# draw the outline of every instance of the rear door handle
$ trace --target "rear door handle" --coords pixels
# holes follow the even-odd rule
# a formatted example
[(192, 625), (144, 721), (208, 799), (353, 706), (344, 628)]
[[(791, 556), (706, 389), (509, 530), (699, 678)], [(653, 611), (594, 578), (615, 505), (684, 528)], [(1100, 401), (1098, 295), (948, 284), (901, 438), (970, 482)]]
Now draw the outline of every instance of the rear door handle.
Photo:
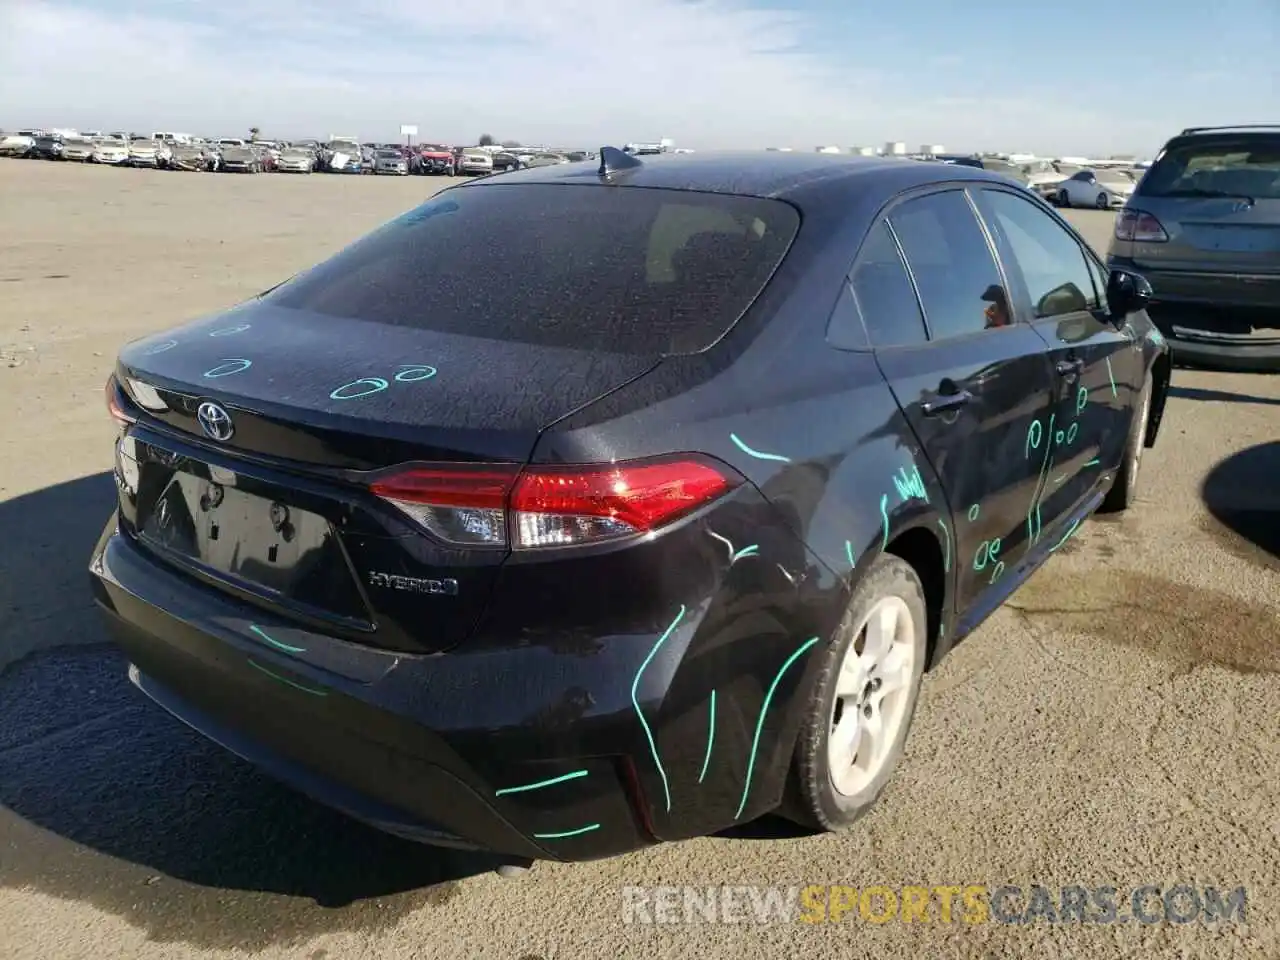
[(1056, 363), (1055, 368), (1057, 373), (1062, 376), (1066, 377), (1078, 375), (1082, 371), (1084, 364), (1084, 360), (1077, 358), (1061, 360)]
[(938, 395), (921, 403), (921, 411), (926, 416), (935, 416), (948, 411), (957, 409), (969, 403), (973, 398), (972, 394), (965, 389), (958, 392)]

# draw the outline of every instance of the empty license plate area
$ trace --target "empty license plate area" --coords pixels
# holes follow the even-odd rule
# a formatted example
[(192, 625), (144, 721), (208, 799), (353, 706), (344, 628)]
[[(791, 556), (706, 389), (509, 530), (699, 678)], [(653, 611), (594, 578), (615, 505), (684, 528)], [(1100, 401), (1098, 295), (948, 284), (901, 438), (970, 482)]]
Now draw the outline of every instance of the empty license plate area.
[(296, 605), (307, 614), (323, 613), (366, 624), (370, 618), (337, 535), (326, 518), (286, 502), (237, 489), (235, 473), (152, 448), (141, 463), (140, 494), (137, 515), (137, 538), (156, 553), (238, 588)]

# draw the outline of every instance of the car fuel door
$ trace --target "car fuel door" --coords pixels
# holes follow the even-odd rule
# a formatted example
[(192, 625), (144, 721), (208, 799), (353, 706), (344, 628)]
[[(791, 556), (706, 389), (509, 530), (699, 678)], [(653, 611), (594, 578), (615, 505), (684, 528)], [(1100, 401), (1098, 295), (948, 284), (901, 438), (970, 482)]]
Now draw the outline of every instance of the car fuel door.
[(1041, 465), (1039, 489), (1028, 523), (1028, 536), (1034, 546), (1062, 519), (1071, 515), (1098, 490), (1108, 472), (1116, 468), (1124, 443), (1130, 394), (1126, 384), (1135, 343), (1132, 333), (1118, 327), (1106, 316), (1105, 291), (1099, 285), (1097, 264), (1080, 239), (1049, 208), (1005, 189), (996, 187), (977, 189), (978, 204), (1004, 262), (1018, 314), (1024, 317), (1046, 346), (1053, 379), (1051, 411), (1028, 428), (1027, 446)]

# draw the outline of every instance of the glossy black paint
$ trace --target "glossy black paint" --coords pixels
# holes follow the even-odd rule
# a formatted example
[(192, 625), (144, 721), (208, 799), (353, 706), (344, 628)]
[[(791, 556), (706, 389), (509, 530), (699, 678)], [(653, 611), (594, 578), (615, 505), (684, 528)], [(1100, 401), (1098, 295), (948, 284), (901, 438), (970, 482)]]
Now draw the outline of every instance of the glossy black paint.
[[(582, 189), (685, 189), (779, 197), (799, 209), (805, 225), (766, 290), (722, 340), (700, 355), (646, 358), (591, 355), (391, 329), (355, 341), (342, 321), (252, 303), (126, 347), (119, 357), (117, 402), (139, 421), (122, 437), (116, 466), (121, 501), (91, 560), (95, 594), (144, 691), (194, 727), (336, 807), (404, 836), (537, 858), (586, 859), (716, 831), (775, 809), (783, 796), (802, 707), (852, 586), (880, 553), (891, 550), (915, 564), (929, 592), (932, 663), (979, 623), (1099, 504), (1117, 468), (1136, 387), (1164, 354), (1143, 315), (1033, 325), (1015, 296), (1015, 325), (948, 342), (875, 352), (854, 325), (838, 342), (828, 337), (833, 316), (848, 312), (848, 278), (867, 230), (895, 203), (933, 189), (1007, 188), (1002, 177), (961, 166), (763, 153), (730, 159), (701, 155), (654, 158), (604, 177), (586, 163), (520, 171), (451, 188), (476, 191), (529, 181)], [(397, 462), (482, 459), (542, 463), (606, 462), (685, 450), (714, 456), (746, 478), (731, 494), (654, 536), (588, 548), (516, 553), (457, 550), (435, 543), (362, 488), (372, 472)], [(180, 558), (141, 537), (160, 495), (181, 471), (327, 521), (271, 592), (202, 566), (200, 535)], [(1081, 358), (1074, 376), (1105, 401), (1081, 444), (1055, 462), (1054, 419), (1075, 402), (1076, 388), (1055, 364)], [(457, 581), (457, 595), (396, 594), (370, 586), (370, 571)], [(201, 436), (194, 409), (208, 397), (232, 411), (237, 433), (224, 445)], [(331, 397), (338, 386), (372, 376), (392, 382), (356, 405)], [(431, 365), (433, 377), (396, 383), (404, 364)], [(1119, 365), (1115, 392), (1098, 381), (1099, 361)], [(253, 362), (233, 375), (205, 377), (230, 358)], [(970, 401), (938, 410), (940, 396), (967, 390)], [(1053, 467), (1065, 475), (1058, 494), (1044, 492)], [(270, 550), (271, 535), (257, 528), (257, 550)], [(1153, 409), (1153, 441), (1164, 392)]]

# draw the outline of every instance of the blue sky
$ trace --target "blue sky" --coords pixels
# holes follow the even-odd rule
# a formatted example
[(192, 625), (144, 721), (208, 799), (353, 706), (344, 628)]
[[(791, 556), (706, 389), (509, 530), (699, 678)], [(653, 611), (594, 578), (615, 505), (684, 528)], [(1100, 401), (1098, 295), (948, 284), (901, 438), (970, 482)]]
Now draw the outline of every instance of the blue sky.
[(1046, 155), (1155, 152), (1167, 137), (1185, 125), (1280, 119), (1280, 0), (1154, 0), (1042, 4), (1004, 0), (486, 0), (476, 3), (402, 0), (6, 0), (0, 6), (0, 127), (36, 125), (234, 135), (253, 125), (282, 138), (351, 133), (363, 139), (396, 139), (400, 123), (418, 124), (422, 138), (464, 143), (486, 132), (503, 139), (587, 146), (666, 136), (697, 149), (779, 146), (808, 150), (821, 144), (943, 143), (948, 149), (1030, 151)]

